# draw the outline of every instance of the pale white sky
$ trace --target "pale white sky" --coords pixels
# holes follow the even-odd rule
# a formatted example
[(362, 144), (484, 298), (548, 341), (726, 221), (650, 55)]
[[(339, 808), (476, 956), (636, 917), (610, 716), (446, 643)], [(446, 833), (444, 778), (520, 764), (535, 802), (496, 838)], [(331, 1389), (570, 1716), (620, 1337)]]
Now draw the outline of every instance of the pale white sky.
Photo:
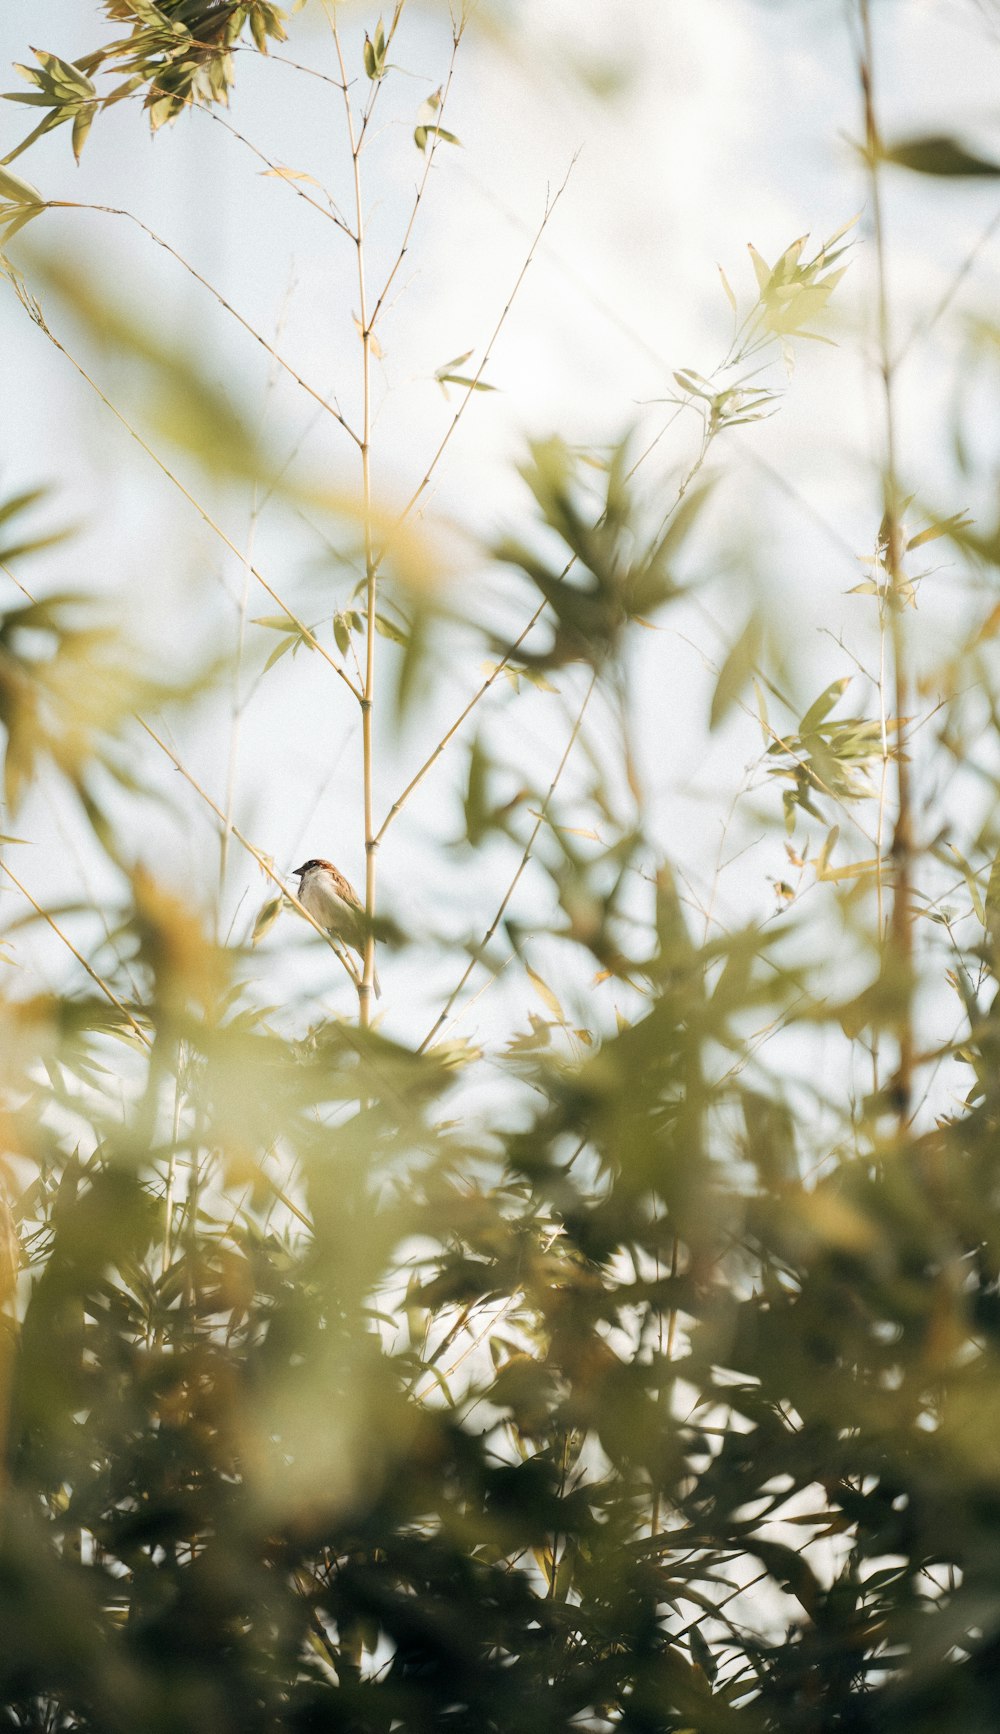
[[(729, 313), (715, 267), (721, 262), (740, 296), (754, 292), (745, 242), (772, 258), (806, 229), (819, 241), (865, 204), (865, 185), (853, 148), (860, 112), (844, 6), (831, 0), (551, 0), (518, 9), (505, 47), (471, 31), (460, 54), (448, 119), (463, 148), (443, 148), (383, 333), (374, 473), (383, 498), (397, 501), (414, 486), (452, 411), (432, 379), (436, 366), (485, 342), (516, 278), (550, 190), (572, 176), (489, 363), (496, 394), (474, 400), (439, 472), (429, 509), (485, 538), (523, 522), (527, 500), (513, 470), (527, 435), (557, 432), (573, 443), (608, 441), (636, 422), (653, 432), (676, 365), (708, 372), (728, 343)], [(656, 837), (707, 887), (720, 849), (720, 820), (761, 743), (744, 718), (708, 741), (709, 660), (740, 626), (758, 589), (767, 597), (801, 668), (802, 702), (846, 667), (828, 632), (865, 651), (867, 618), (849, 590), (879, 519), (877, 399), (865, 366), (864, 315), (872, 268), (863, 215), (855, 264), (841, 296), (840, 349), (802, 344), (781, 414), (718, 448), (724, 480), (690, 563), (721, 636), (691, 607), (676, 611), (637, 645), (632, 690)], [(151, 223), (265, 333), (282, 323), (281, 348), (302, 374), (354, 412), (359, 398), (352, 247), (212, 120), (196, 113), (151, 140), (141, 115), (125, 105), (97, 121), (78, 171), (62, 130), (14, 165), (48, 196), (123, 205)], [(0, 302), (4, 364), (0, 467), (4, 491), (51, 479), (83, 538), (23, 573), (40, 588), (78, 584), (110, 590), (146, 643), (185, 646), (234, 633), (240, 570), (6, 296)], [(316, 658), (285, 659), (248, 708), (240, 742), (237, 817), (283, 868), (311, 853), (331, 854), (357, 883), (362, 875), (359, 736), (351, 701)], [(886, 134), (957, 128), (987, 142), (1000, 56), (975, 0), (881, 0), (880, 97)], [(192, 345), (237, 401), (261, 413), (267, 361), (175, 264), (124, 222), (88, 213), (49, 213), (10, 250), (29, 272), (31, 239), (76, 255), (147, 319)], [(459, 744), (391, 832), (380, 865), (386, 902), (420, 930), (482, 928), (510, 874), (513, 857), (491, 850), (471, 869), (440, 846), (460, 828), (455, 796), (466, 761)], [(421, 161), (411, 143), (414, 110), (446, 72), (449, 42), (443, 14), (424, 9), (403, 24), (366, 169), (372, 277), (394, 258)], [(994, 212), (998, 194), (984, 187), (919, 183), (898, 175), (888, 190), (898, 331), (928, 312)], [(325, 182), (346, 207), (350, 196), (338, 93), (316, 80), (243, 56), (231, 120), (270, 157)], [(936, 426), (951, 387), (953, 340), (944, 321), (930, 344), (915, 344), (901, 386), (903, 467), (936, 504), (950, 498), (952, 459)], [(207, 889), (216, 870), (213, 828), (205, 812), (152, 757), (145, 772), (190, 818), (184, 826), (154, 816), (134, 846), (170, 879)], [(0, 22), (0, 63), (27, 58), (29, 42), (73, 58), (108, 32), (91, 0), (5, 0)], [(314, 565), (322, 546), (303, 524), (264, 520), (255, 546), (260, 565), (312, 621), (344, 602), (343, 584)], [(36, 801), (14, 827), (36, 845), (18, 855), (23, 877), (39, 895), (60, 900), (80, 885), (82, 835), (63, 799)], [(387, 805), (476, 681), (481, 654), (458, 644), (428, 703), (381, 759), (380, 805)], [(568, 727), (558, 698), (533, 694), (494, 715), (492, 741), (547, 786)], [(715, 910), (743, 917), (772, 907), (768, 876), (784, 873), (783, 839), (777, 831), (724, 875)], [(218, 800), (224, 792), (230, 735), (224, 708), (208, 706), (180, 737), (184, 756)], [(144, 427), (143, 389), (115, 357), (97, 353), (55, 300), (45, 310), (115, 399)], [(275, 449), (290, 450), (313, 420), (312, 405), (284, 380), (266, 400)], [(314, 470), (335, 486), (357, 486), (355, 451), (331, 424), (311, 433)], [(315, 5), (294, 22), (288, 53), (333, 72), (332, 48)], [(228, 905), (249, 916), (265, 894), (256, 870), (234, 858)], [(229, 535), (244, 545), (250, 502), (233, 489), (213, 499)], [(917, 628), (935, 646), (960, 609), (930, 595)], [(11, 148), (33, 111), (0, 105), (0, 147)], [(971, 306), (996, 267), (997, 246), (984, 249), (964, 295)], [(587, 71), (619, 74), (618, 93), (601, 101), (587, 89)], [(391, 1016), (393, 981), (414, 985), (416, 965), (391, 961), (383, 970)], [(525, 877), (520, 914), (535, 913), (539, 881)], [(251, 666), (273, 641), (250, 628)], [(650, 485), (669, 489), (669, 464), (646, 470)], [(733, 829), (733, 849), (763, 829), (749, 822)], [(376, 9), (350, 8), (357, 60), (357, 29)], [(782, 473), (791, 492), (779, 491), (756, 459)], [(694, 447), (664, 447), (675, 466)], [(258, 591), (249, 614), (274, 612)], [(485, 582), (469, 561), (465, 584)]]

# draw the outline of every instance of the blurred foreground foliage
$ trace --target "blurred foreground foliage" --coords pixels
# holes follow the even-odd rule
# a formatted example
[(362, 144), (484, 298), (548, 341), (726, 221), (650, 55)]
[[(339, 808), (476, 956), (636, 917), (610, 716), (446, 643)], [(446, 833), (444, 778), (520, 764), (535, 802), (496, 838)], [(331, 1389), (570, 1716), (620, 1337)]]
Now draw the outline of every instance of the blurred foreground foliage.
[[(800, 1015), (849, 1027), (850, 1007), (824, 1004), (822, 949), (804, 971), (766, 927), (698, 940), (667, 865), (642, 879), (643, 838), (622, 826), (611, 843), (585, 849), (566, 831), (545, 860), (564, 912), (556, 931), (603, 977), (636, 984), (635, 1016), (574, 1033), (555, 994), (496, 1058), (506, 1081), (489, 1114), (466, 1107), (453, 1046), (417, 1049), (334, 1020), (303, 1034), (255, 1004), (247, 954), (216, 942), (202, 913), (142, 871), (130, 872), (107, 971), (69, 994), (26, 997), (9, 969), (1, 1008), (5, 1212), (3, 1272), (0, 1718), (13, 1728), (102, 1730), (539, 1730), (987, 1729), (994, 1726), (1000, 1638), (1000, 1200), (994, 994), (1000, 936), (992, 902), (963, 971), (969, 1025), (961, 1056), (976, 1078), (963, 1111), (920, 1134), (895, 1133), (871, 1101), (823, 1144), (815, 1111), (752, 1054), (761, 1024)], [(528, 477), (547, 529), (578, 556), (575, 587), (525, 555), (521, 572), (554, 605), (556, 665), (571, 641), (614, 686), (630, 604), (668, 599), (674, 586), (633, 516), (632, 565), (621, 556), (624, 504), (598, 496), (588, 530), (565, 451), (545, 447)], [(19, 746), (20, 712), (7, 713), (8, 779), (30, 780), (70, 727), (58, 706), (89, 701), (57, 675), (77, 642), (59, 631), (59, 601), (14, 609), (0, 626), (4, 679), (55, 710), (34, 754)], [(889, 964), (862, 1023), (892, 1027)], [(45, 664), (14, 658), (28, 628), (55, 635)], [(644, 919), (626, 921), (621, 886), (630, 873), (647, 887)], [(55, 760), (78, 785), (82, 750)]]
[[(514, 694), (559, 683), (590, 780), (575, 798), (526, 784), (511, 801), (498, 793), (509, 770), (485, 729), (470, 746), (461, 850), (507, 849), (546, 886), (535, 931), (500, 913), (469, 952), (490, 973), (516, 961), (539, 1005), (481, 1057), (438, 1020), (422, 1041), (261, 1002), (258, 950), (221, 938), (209, 904), (136, 864), (153, 710), (194, 700), (201, 680), (153, 678), (95, 604), (76, 590), (35, 597), (16, 574), (63, 533), (37, 529), (38, 492), (0, 501), (0, 694), (5, 812), (17, 816), (54, 778), (76, 803), (116, 892), (52, 910), (21, 882), (17, 839), (6, 836), (0, 870), (22, 898), (4, 933), (0, 990), (0, 1727), (95, 1734), (550, 1734), (554, 1729), (660, 1734), (983, 1734), (996, 1729), (1000, 1676), (1000, 893), (994, 583), (1000, 535), (930, 508), (902, 551), (942, 538), (987, 579), (985, 604), (940, 675), (931, 752), (949, 768), (973, 763), (978, 798), (925, 817), (917, 969), (956, 995), (959, 1031), (917, 1056), (922, 1087), (944, 1067), (951, 1091), (905, 1101), (884, 1060), (911, 1011), (913, 984), (884, 937), (892, 851), (843, 862), (840, 830), (864, 829), (904, 720), (869, 707), (835, 715), (849, 681), (841, 675), (803, 706), (767, 660), (768, 626), (753, 615), (720, 661), (710, 726), (752, 702), (765, 739), (758, 784), (789, 833), (819, 820), (826, 840), (787, 845), (788, 860), (825, 915), (723, 930), (699, 916), (647, 831), (628, 704), (632, 642), (691, 591), (689, 543), (710, 493), (697, 476), (714, 442), (775, 407), (761, 356), (811, 332), (840, 278), (843, 229), (809, 259), (797, 240), (771, 265), (752, 253), (758, 294), (735, 334), (716, 376), (680, 369), (673, 406), (698, 417), (702, 445), (681, 480), (646, 489), (628, 440), (595, 457), (554, 439), (531, 446), (524, 522), (482, 556), (534, 608), (535, 636), (471, 619)], [(38, 132), (71, 120), (77, 152), (98, 106), (137, 93), (158, 125), (189, 103), (225, 100), (238, 47), (284, 40), (280, 8), (196, 0), (105, 0), (120, 36), (82, 63), (39, 52), (21, 100), (46, 111)], [(340, 496), (325, 502), (352, 522), (351, 591), (311, 627), (287, 610), (257, 620), (285, 649), (319, 651), (349, 686), (371, 628), (393, 648), (409, 728), (420, 725), (420, 676), (452, 644), (433, 598), (399, 580), (407, 551), (392, 513), (373, 526), (392, 558), (369, 625), (357, 560), (372, 562), (373, 524)], [(256, 475), (261, 453), (199, 367), (40, 254), (33, 275), (166, 390), (160, 426), (217, 477)], [(22, 928), (36, 922), (74, 958), (69, 988), (42, 987), (18, 966)], [(994, 173), (991, 164), (927, 139), (884, 151), (885, 162), (934, 176)], [(879, 617), (917, 602), (922, 573), (890, 581), (882, 531), (858, 591)], [(0, 173), (7, 238), (49, 207), (30, 184)], [(375, 89), (400, 9), (366, 40), (362, 67)], [(558, 991), (525, 961), (535, 943), (567, 964)], [(988, 321), (969, 333), (977, 371), (998, 345)], [(4, 263), (22, 308), (52, 338), (25, 280)], [(279, 883), (255, 926), (260, 941), (288, 902)], [(437, 380), (482, 390), (460, 356)], [(103, 70), (126, 80), (98, 100), (92, 78)], [(830, 1062), (801, 1077), (802, 1051)], [(233, 831), (273, 882), (270, 861)]]

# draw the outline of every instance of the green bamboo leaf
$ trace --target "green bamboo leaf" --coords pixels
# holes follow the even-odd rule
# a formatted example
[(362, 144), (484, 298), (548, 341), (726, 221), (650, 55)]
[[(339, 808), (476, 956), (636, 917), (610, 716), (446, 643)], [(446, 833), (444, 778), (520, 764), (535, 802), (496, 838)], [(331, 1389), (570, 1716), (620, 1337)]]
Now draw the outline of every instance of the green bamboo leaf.
[(72, 147), (75, 159), (79, 163), (83, 148), (90, 131), (96, 111), (96, 106), (91, 104), (80, 109), (74, 119), (71, 138)]
[(999, 851), (992, 864), (984, 907), (985, 927), (994, 946), (1000, 946), (1000, 853)]
[(944, 536), (956, 536), (973, 525), (974, 519), (964, 511), (938, 521), (909, 539), (906, 544), (907, 551), (911, 551), (927, 543)]
[(21, 209), (11, 216), (6, 216), (0, 208), (0, 226), (3, 230), (3, 242), (7, 243), (29, 222), (38, 216), (42, 207), (33, 207), (25, 209)]
[(948, 847), (958, 863), (964, 877), (976, 915), (983, 926), (987, 926), (987, 918), (986, 909), (979, 887), (976, 873), (956, 845), (949, 843)]
[(737, 702), (752, 679), (760, 653), (762, 632), (759, 618), (753, 614), (729, 651), (720, 670), (711, 702), (709, 725), (714, 731)]
[(20, 206), (41, 206), (45, 204), (43, 196), (34, 186), (15, 175), (10, 170), (0, 166), (0, 198)]
[(75, 64), (66, 61), (54, 54), (34, 48), (32, 51), (42, 67), (50, 76), (54, 89), (62, 93), (68, 98), (93, 99), (96, 95), (96, 89), (91, 79), (82, 72)]
[(265, 662), (262, 672), (266, 674), (287, 652), (297, 647), (302, 641), (298, 634), (283, 639), (272, 651)]
[(278, 614), (269, 616), (253, 617), (251, 623), (259, 625), (267, 629), (276, 631), (297, 633), (298, 629), (291, 617), (286, 614)]
[(771, 280), (771, 269), (752, 244), (748, 243), (748, 249), (755, 274), (759, 291), (763, 293)]
[(901, 141), (884, 149), (882, 155), (884, 161), (928, 176), (952, 178), (995, 178), (1000, 175), (1000, 164), (970, 151), (952, 136), (943, 134), (922, 136)]
[(265, 936), (277, 920), (285, 898), (280, 894), (267, 900), (260, 910), (255, 921), (252, 936), (252, 943), (255, 947)]
[(714, 1684), (718, 1674), (718, 1664), (699, 1626), (693, 1626), (689, 1632), (689, 1642), (693, 1661), (704, 1673), (710, 1684)]
[(375, 615), (375, 628), (377, 633), (392, 642), (406, 647), (410, 640), (410, 634), (380, 612)]
[(850, 676), (845, 676), (831, 683), (805, 712), (799, 724), (800, 735), (805, 736), (815, 731), (838, 702), (850, 683)]
[(724, 291), (734, 314), (738, 312), (738, 306), (736, 297), (723, 268), (721, 264), (717, 266)]
[(833, 826), (827, 835), (815, 863), (818, 878), (823, 879), (827, 877), (830, 859), (840, 835), (840, 826)]

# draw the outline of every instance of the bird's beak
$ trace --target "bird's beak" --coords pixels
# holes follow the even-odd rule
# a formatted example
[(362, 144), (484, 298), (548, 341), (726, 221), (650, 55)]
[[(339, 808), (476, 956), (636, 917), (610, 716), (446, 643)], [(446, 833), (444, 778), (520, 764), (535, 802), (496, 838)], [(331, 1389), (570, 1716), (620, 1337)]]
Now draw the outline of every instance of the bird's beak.
[(294, 875), (299, 876), (303, 874), (305, 870), (305, 866), (303, 865), (295, 868), (291, 870)]

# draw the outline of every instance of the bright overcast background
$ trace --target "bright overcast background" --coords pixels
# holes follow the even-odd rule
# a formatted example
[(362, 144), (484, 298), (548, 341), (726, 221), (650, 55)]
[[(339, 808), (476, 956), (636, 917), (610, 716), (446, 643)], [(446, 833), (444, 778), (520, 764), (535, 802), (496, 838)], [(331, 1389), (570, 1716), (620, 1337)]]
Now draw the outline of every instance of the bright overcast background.
[[(549, 197), (570, 177), (496, 344), (485, 378), (498, 390), (474, 398), (437, 474), (425, 510), (487, 539), (523, 523), (529, 503), (514, 470), (529, 436), (557, 433), (573, 444), (606, 444), (637, 425), (648, 440), (667, 417), (675, 366), (709, 372), (728, 346), (730, 316), (717, 265), (748, 302), (755, 292), (746, 242), (771, 260), (805, 230), (818, 242), (860, 211), (853, 265), (829, 328), (839, 348), (802, 343), (777, 416), (719, 441), (720, 483), (689, 569), (704, 585), (697, 605), (671, 615), (635, 649), (634, 712), (656, 838), (685, 868), (696, 896), (708, 896), (720, 850), (720, 822), (760, 752), (760, 732), (744, 717), (708, 737), (713, 668), (760, 593), (794, 650), (802, 703), (847, 666), (830, 634), (871, 649), (863, 603), (847, 597), (881, 516), (879, 399), (868, 360), (872, 268), (850, 8), (830, 0), (538, 0), (506, 11), (497, 29), (471, 28), (461, 47), (446, 122), (462, 146), (441, 148), (382, 336), (374, 458), (377, 493), (390, 504), (408, 497), (454, 410), (432, 377), (447, 360), (472, 349), (474, 366), (517, 278)], [(48, 197), (124, 206), (155, 228), (282, 350), (303, 376), (356, 413), (360, 370), (353, 247), (211, 118), (195, 112), (151, 138), (143, 116), (127, 103), (98, 119), (77, 170), (63, 129), (13, 165)], [(111, 591), (144, 644), (233, 643), (242, 571), (7, 294), (3, 296), (2, 490), (52, 483), (56, 515), (81, 522), (82, 536), (30, 568), (37, 588), (92, 587)], [(236, 818), (283, 871), (311, 852), (333, 856), (358, 884), (362, 874), (360, 742), (353, 702), (316, 658), (284, 659), (248, 709), (239, 744)], [(152, 325), (193, 351), (286, 456), (310, 429), (310, 469), (336, 487), (358, 487), (355, 449), (286, 379), (267, 393), (268, 359), (180, 268), (127, 222), (93, 213), (48, 213), (10, 247), (30, 277), (31, 244), (60, 249)], [(972, 0), (878, 0), (880, 114), (886, 135), (990, 128), (1000, 73), (1000, 14)], [(386, 903), (420, 931), (473, 932), (510, 875), (509, 855), (488, 850), (473, 874), (440, 846), (461, 829), (455, 793), (467, 746), (459, 742), (391, 832), (379, 866)], [(446, 14), (408, 6), (365, 173), (374, 282), (395, 258), (422, 162), (411, 140), (416, 107), (445, 78), (451, 42)], [(898, 174), (888, 188), (895, 328), (900, 341), (927, 320), (995, 212), (991, 184), (925, 183)], [(242, 54), (230, 119), (269, 159), (322, 181), (347, 210), (350, 194), (340, 94), (322, 81)], [(902, 462), (908, 486), (950, 501), (951, 456), (935, 428), (949, 389), (951, 322), (943, 320), (911, 344), (901, 383)], [(18, 819), (20, 872), (39, 898), (71, 901), (104, 883), (67, 803), (55, 794)], [(210, 894), (218, 856), (211, 815), (150, 757), (147, 776), (190, 821), (151, 818), (133, 853), (198, 896)], [(772, 909), (784, 851), (776, 791), (759, 788), (721, 857), (764, 839), (723, 873), (713, 908), (720, 919)], [(73, 59), (112, 30), (91, 0), (3, 0), (0, 27), (5, 89), (32, 44)], [(474, 686), (483, 654), (456, 645), (456, 658), (380, 762), (379, 807), (384, 808)], [(344, 602), (343, 584), (325, 593), (320, 536), (305, 523), (271, 529), (265, 512), (255, 546), (260, 565), (311, 621)], [(566, 711), (557, 695), (533, 694), (501, 711), (494, 742), (546, 786), (566, 739)], [(101, 354), (55, 301), (49, 323), (145, 432), (141, 383), (110, 353)], [(231, 739), (222, 700), (181, 737), (183, 755), (217, 801), (223, 799)], [(292, 24), (287, 53), (333, 75), (336, 61), (316, 0)], [(242, 935), (267, 889), (251, 862), (234, 860), (226, 904)], [(697, 447), (683, 420), (639, 477), (664, 489)], [(210, 497), (229, 536), (245, 546), (251, 499), (231, 487)], [(956, 302), (976, 306), (996, 269), (996, 247), (981, 247)], [(957, 609), (948, 595), (922, 609), (918, 633), (936, 642)], [(0, 154), (23, 136), (34, 110), (1, 105)], [(377, 8), (342, 7), (353, 65)], [(451, 539), (459, 583), (481, 582), (475, 560)], [(251, 626), (247, 650), (251, 675), (273, 641)], [(175, 466), (198, 490), (196, 469), (182, 455)], [(274, 612), (258, 591), (249, 614)], [(519, 907), (532, 911), (530, 874)]]

